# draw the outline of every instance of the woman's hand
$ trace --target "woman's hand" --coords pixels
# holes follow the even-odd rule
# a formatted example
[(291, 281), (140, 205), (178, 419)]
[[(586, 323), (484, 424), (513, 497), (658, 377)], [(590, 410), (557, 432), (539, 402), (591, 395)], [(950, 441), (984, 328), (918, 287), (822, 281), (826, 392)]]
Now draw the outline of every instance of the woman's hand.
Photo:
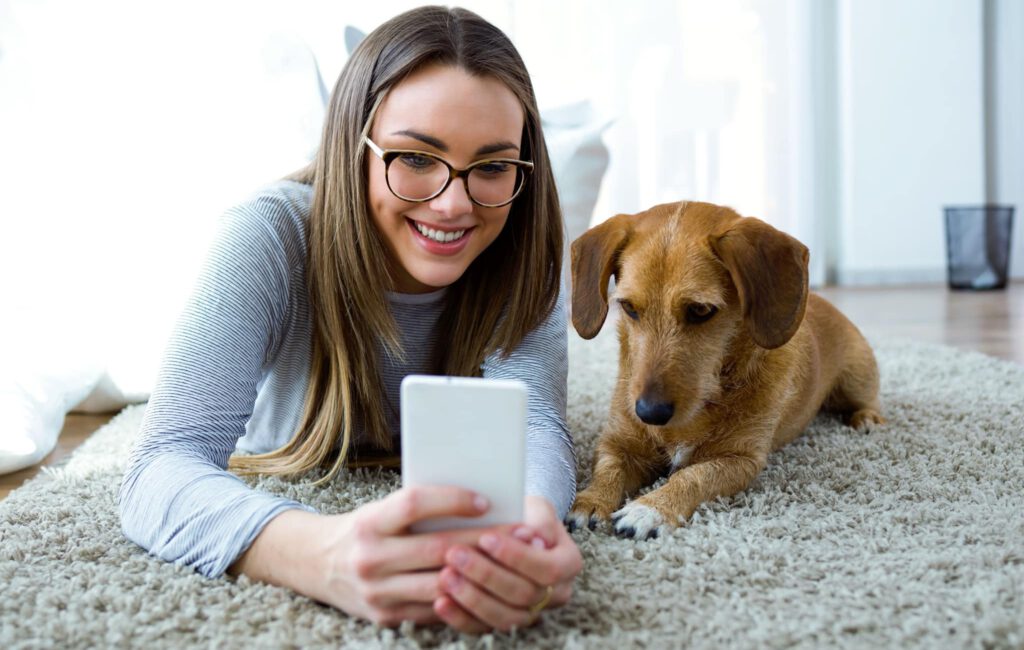
[(440, 516), (477, 517), (489, 508), (487, 500), (467, 490), (450, 487), (402, 488), (384, 499), (338, 517), (337, 528), (326, 556), (329, 560), (325, 577), (328, 590), (335, 602), (331, 603), (347, 612), (385, 626), (394, 626), (407, 619), (419, 624), (441, 622), (432, 605), (442, 594), (439, 583), (439, 570), (444, 565), (447, 552), (453, 547), (477, 544), (482, 534), (507, 535), (511, 528), (467, 529), (425, 534), (410, 534), (407, 528), (417, 521)]
[(440, 588), (445, 593), (434, 602), (434, 610), (442, 620), (461, 631), (478, 634), (493, 629), (504, 631), (533, 624), (539, 615), (535, 607), (547, 600), (543, 608), (563, 606), (571, 599), (574, 580), (583, 567), (581, 554), (548, 500), (537, 496), (527, 496), (524, 523), (507, 532), (496, 530), (480, 536), (478, 547), (463, 543), (448, 550), (445, 555), (447, 565), (441, 572)]
[(439, 584), (439, 573), (445, 562), (446, 553), (454, 546), (476, 545), (482, 534), (508, 534), (512, 526), (467, 529), (425, 534), (409, 534), (408, 527), (419, 520), (440, 516), (476, 517), (485, 512), (490, 505), (470, 491), (452, 487), (402, 488), (383, 499), (344, 514), (324, 516), (299, 510), (289, 510), (271, 520), (249, 548), (230, 569), (230, 573), (244, 573), (254, 579), (284, 586), (355, 616), (386, 626), (394, 626), (407, 619), (420, 624), (441, 622), (432, 605), (442, 594)]

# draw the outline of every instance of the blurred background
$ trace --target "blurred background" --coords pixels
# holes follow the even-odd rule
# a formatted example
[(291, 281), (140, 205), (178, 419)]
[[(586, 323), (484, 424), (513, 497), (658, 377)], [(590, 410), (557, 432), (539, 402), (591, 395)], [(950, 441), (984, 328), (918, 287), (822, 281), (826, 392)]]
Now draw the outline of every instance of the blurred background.
[[(994, 203), (1021, 206), (1024, 192), (1024, 2), (1015, 0), (576, 0), (468, 0), (461, 4), (501, 27), (517, 45), (533, 77), (572, 235), (619, 212), (636, 212), (660, 202), (694, 199), (725, 204), (792, 233), (811, 248), (811, 283), (881, 324), (900, 305), (918, 318), (899, 334), (921, 335), (920, 321), (956, 318), (961, 310), (980, 312), (975, 303), (959, 303), (947, 291), (943, 206)], [(96, 411), (147, 397), (165, 340), (191, 288), (219, 214), (263, 185), (303, 165), (317, 145), (325, 98), (347, 58), (346, 27), (369, 31), (391, 16), (422, 3), (386, 0), (367, 3), (309, 0), (275, 2), (0, 0), (0, 333), (2, 365), (105, 377), (107, 400), (91, 404)], [(1022, 318), (1019, 291), (984, 304), (1012, 327)], [(1012, 278), (1024, 278), (1024, 235), (1018, 219), (1010, 247)], [(1000, 330), (1000, 350), (1024, 356), (1020, 342)], [(931, 287), (939, 302), (913, 304), (916, 287)], [(968, 339), (982, 324), (957, 320)], [(841, 293), (859, 287), (879, 289), (876, 293)], [(68, 408), (84, 395), (64, 398)]]

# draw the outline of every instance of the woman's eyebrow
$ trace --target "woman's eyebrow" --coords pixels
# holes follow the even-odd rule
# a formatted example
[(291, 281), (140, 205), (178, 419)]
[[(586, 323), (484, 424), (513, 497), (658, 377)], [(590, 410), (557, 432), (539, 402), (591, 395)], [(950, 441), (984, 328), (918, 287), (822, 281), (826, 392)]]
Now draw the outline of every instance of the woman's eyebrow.
[[(439, 150), (446, 153), (450, 150), (445, 143), (435, 137), (416, 131), (408, 129), (397, 131), (392, 133), (392, 135), (401, 135), (413, 138)], [(476, 155), (484, 155), (501, 151), (510, 150), (518, 151), (519, 147), (513, 143), (508, 141), (499, 141), (486, 145), (482, 146), (476, 151)]]
[(476, 155), (484, 155), (507, 150), (512, 150), (519, 151), (519, 147), (512, 143), (507, 141), (500, 141), (491, 144), (482, 146), (476, 151)]
[(407, 130), (394, 131), (391, 135), (404, 135), (421, 141), (441, 151), (445, 152), (449, 151), (447, 145), (440, 140), (431, 136), (412, 130)]

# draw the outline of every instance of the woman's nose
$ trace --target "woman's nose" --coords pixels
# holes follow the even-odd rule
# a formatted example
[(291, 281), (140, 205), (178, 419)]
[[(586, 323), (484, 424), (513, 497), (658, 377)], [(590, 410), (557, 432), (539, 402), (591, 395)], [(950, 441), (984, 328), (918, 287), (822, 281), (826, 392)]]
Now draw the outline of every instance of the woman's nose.
[(436, 212), (451, 218), (457, 217), (472, 211), (474, 205), (467, 194), (465, 182), (460, 178), (454, 178), (447, 188), (440, 194), (429, 202), (429, 207)]

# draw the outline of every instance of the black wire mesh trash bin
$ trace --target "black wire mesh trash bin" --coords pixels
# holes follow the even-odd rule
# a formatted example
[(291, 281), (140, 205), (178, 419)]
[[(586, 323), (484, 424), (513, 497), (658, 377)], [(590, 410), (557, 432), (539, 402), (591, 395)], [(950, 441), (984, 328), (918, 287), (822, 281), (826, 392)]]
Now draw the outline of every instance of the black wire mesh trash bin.
[(956, 289), (1000, 289), (1006, 286), (1008, 276), (1014, 206), (983, 205), (950, 207), (945, 207), (945, 218), (947, 246), (947, 269), (949, 287)]

